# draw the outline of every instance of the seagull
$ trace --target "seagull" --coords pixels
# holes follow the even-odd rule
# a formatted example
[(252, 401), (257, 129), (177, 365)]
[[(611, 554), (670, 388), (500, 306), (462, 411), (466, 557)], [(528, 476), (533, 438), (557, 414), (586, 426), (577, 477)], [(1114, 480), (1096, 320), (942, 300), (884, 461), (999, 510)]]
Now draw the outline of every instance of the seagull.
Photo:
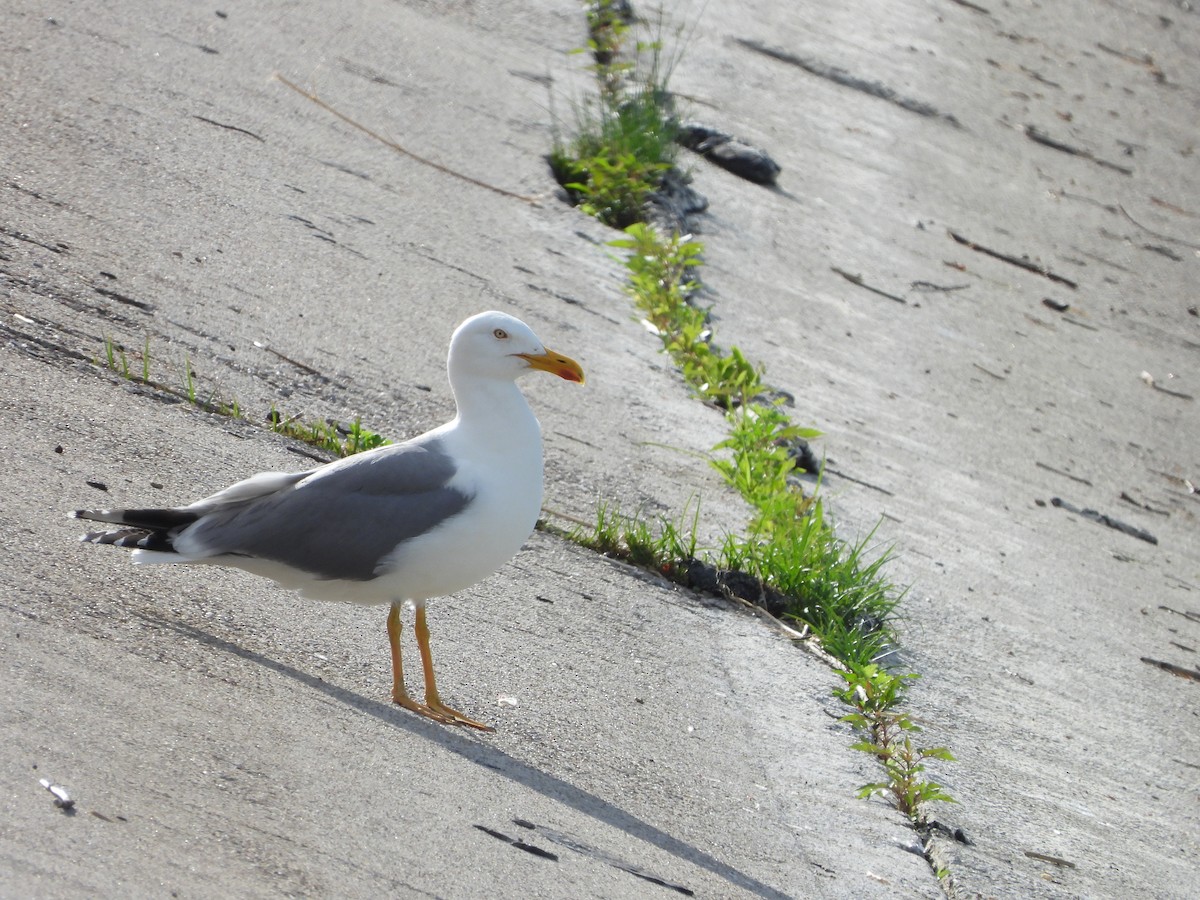
[[(233, 567), (268, 578), (311, 599), (392, 605), (387, 620), (393, 675), (392, 702), (441, 723), (491, 729), (442, 703), (437, 689), (425, 610), (428, 600), (461, 591), (490, 576), (518, 552), (536, 524), (542, 501), (543, 463), (540, 425), (516, 383), (520, 376), (537, 369), (582, 384), (585, 376), (578, 362), (549, 349), (522, 320), (493, 310), (468, 318), (453, 332), (446, 368), (458, 411), (451, 421), (403, 443), (385, 446), (298, 473), (262, 472), (187, 506), (152, 509), (77, 510), (69, 515), (118, 527), (86, 533), (81, 541), (130, 548), (134, 564), (207, 564)], [(415, 702), (405, 687), (401, 650), (401, 609), (408, 603), (415, 607), (414, 629), (424, 672), (425, 702)]]

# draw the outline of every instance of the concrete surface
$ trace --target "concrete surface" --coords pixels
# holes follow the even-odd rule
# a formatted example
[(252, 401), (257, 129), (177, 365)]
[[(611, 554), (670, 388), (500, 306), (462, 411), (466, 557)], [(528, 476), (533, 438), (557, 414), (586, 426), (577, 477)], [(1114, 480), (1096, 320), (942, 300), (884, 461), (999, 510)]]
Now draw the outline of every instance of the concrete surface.
[[(962, 804), (937, 814), (976, 843), (948, 848), (956, 889), (966, 896), (1193, 896), (1198, 892), (1200, 685), (1143, 662), (1143, 656), (1195, 671), (1200, 647), (1200, 497), (1193, 489), (1200, 471), (1200, 332), (1196, 288), (1200, 265), (1199, 83), (1200, 16), (1177, 3), (989, 4), (990, 16), (955, 3), (896, 3), (871, 23), (863, 5), (813, 6), (805, 16), (771, 17), (768, 2), (716, 9), (675, 85), (713, 105), (697, 109), (774, 153), (784, 169), (783, 194), (752, 190), (707, 164), (699, 177), (714, 212), (703, 228), (720, 337), (767, 365), (768, 380), (800, 396), (803, 414), (825, 430), (830, 467), (872, 487), (833, 475), (825, 483), (839, 522), (865, 529), (884, 516), (877, 538), (901, 554), (893, 575), (914, 587), (904, 607), (903, 645), (911, 663), (924, 677), (913, 698), (932, 743), (950, 745), (960, 761), (936, 772)], [(890, 88), (957, 120), (922, 115), (729, 41), (730, 37), (764, 45)], [(1156, 546), (1053, 507), (1056, 497), (1152, 533)], [(948, 232), (1073, 280), (1074, 288), (957, 243)], [(1029, 139), (1026, 126), (1094, 157), (1068, 154)], [(850, 283), (835, 267), (908, 302), (898, 303)], [(1070, 305), (1056, 313), (1043, 298)], [(1069, 861), (1058, 866), (1026, 852)]]
[[(935, 896), (943, 890), (901, 816), (852, 792), (874, 776), (828, 698), (834, 674), (748, 614), (698, 599), (542, 534), (499, 576), (430, 610), (446, 699), (499, 729), (483, 737), (433, 726), (388, 705), (383, 613), (303, 601), (239, 573), (133, 570), (119, 554), (79, 545), (66, 509), (107, 502), (184, 502), (256, 470), (308, 465), (270, 432), (167, 402), (97, 367), (108, 334), (136, 353), (149, 335), (154, 377), (179, 385), (187, 363), (203, 390), (236, 399), (256, 424), (274, 403), (285, 413), (353, 419), (398, 437), (438, 424), (451, 409), (441, 363), (452, 326), (483, 307), (512, 310), (588, 370), (586, 391), (541, 379), (526, 384), (547, 435), (547, 507), (590, 518), (598, 497), (668, 515), (701, 498), (706, 541), (739, 527), (745, 511), (695, 455), (721, 439), (721, 419), (689, 398), (620, 293), (621, 270), (601, 249), (608, 232), (556, 202), (543, 160), (558, 112), (587, 87), (569, 50), (583, 42), (577, 3), (360, 3), (343, 17), (282, 2), (224, 9), (82, 2), (57, 9), (19, 2), (1, 32), (0, 393), (4, 597), (0, 889), (8, 896), (246, 896), (643, 897), (685, 889), (699, 896)], [(777, 193), (697, 162), (695, 183), (713, 202), (702, 226), (719, 339), (766, 363), (768, 380), (798, 395), (797, 418), (825, 429), (829, 498), (848, 537), (873, 527), (900, 552), (892, 575), (913, 587), (904, 607), (904, 654), (922, 675), (912, 712), (960, 758), (935, 773), (962, 803), (937, 813), (974, 842), (938, 844), (957, 896), (1193, 896), (1197, 891), (1197, 684), (1141, 661), (1141, 656), (1193, 669), (1198, 641), (1197, 446), (1196, 319), (1196, 13), (1180, 5), (897, 3), (893, 5), (739, 3), (676, 11), (699, 19), (674, 85), (710, 123), (764, 146), (785, 166)], [(392, 152), (270, 78), (276, 70), (419, 154), (540, 204), (471, 186)], [(751, 48), (753, 44), (849, 73), (955, 117), (926, 117)], [(1154, 546), (1049, 505), (1056, 496), (1155, 533)], [(954, 242), (947, 230), (1078, 283), (1074, 289)], [(64, 815), (37, 781), (64, 785), (78, 804)], [(1074, 156), (1029, 139), (1026, 127), (1088, 153)], [(835, 266), (909, 302), (884, 299), (830, 270)]]

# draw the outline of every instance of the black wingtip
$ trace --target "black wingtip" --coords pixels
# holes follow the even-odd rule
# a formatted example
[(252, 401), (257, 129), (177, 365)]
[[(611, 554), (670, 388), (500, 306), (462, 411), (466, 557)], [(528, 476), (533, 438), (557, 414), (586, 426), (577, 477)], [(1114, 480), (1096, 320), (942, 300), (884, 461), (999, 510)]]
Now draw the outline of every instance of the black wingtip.
[(184, 508), (164, 508), (160, 509), (124, 509), (76, 510), (68, 514), (70, 518), (83, 519), (147, 531), (168, 531), (190, 525), (200, 517), (197, 512)]
[(190, 510), (178, 508), (161, 509), (131, 509), (75, 510), (67, 514), (69, 518), (87, 520), (117, 526), (113, 529), (92, 531), (84, 534), (80, 540), (87, 543), (106, 544), (124, 548), (141, 549), (169, 553), (174, 552), (173, 541), (175, 534), (198, 519), (200, 515)]

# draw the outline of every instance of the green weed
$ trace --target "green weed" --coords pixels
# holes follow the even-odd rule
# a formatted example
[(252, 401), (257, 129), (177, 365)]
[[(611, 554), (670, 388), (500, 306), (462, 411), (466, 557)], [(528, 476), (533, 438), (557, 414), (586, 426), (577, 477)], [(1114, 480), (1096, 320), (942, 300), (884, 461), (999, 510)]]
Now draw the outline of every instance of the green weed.
[(267, 417), (271, 429), (277, 433), (308, 444), (338, 457), (345, 457), (393, 443), (389, 439), (362, 426), (360, 419), (356, 418), (350, 426), (344, 428), (331, 420), (303, 422), (298, 417), (284, 418), (273, 405)]
[(190, 360), (187, 354), (185, 354), (183, 365), (183, 395), (191, 405), (196, 405), (196, 391), (193, 371), (190, 365)]
[[(729, 534), (714, 559), (718, 570), (747, 573), (784, 597), (784, 617), (807, 623), (820, 638), (823, 647), (859, 676), (841, 697), (853, 706), (856, 697), (874, 697), (878, 704), (851, 714), (855, 724), (868, 729), (868, 738), (853, 745), (877, 757), (887, 779), (861, 787), (859, 797), (884, 794), (917, 823), (923, 804), (953, 799), (935, 783), (922, 777), (927, 759), (953, 760), (947, 749), (914, 746), (911, 733), (919, 730), (907, 715), (895, 709), (912, 674), (890, 675), (874, 663), (894, 641), (889, 621), (902, 596), (883, 574), (891, 551), (869, 555), (872, 534), (854, 544), (842, 541), (826, 519), (817, 489), (807, 495), (796, 479), (796, 464), (789, 450), (796, 442), (820, 436), (818, 431), (793, 425), (781, 403), (762, 399), (770, 394), (760, 372), (736, 346), (725, 353), (712, 342), (706, 312), (693, 304), (703, 247), (689, 236), (665, 237), (641, 222), (625, 228), (625, 235), (609, 245), (626, 252), (627, 292), (656, 333), (693, 391), (726, 412), (730, 435), (713, 448), (712, 465), (756, 510), (745, 537)], [(619, 531), (633, 563), (659, 547), (643, 541), (644, 526), (630, 522)], [(679, 557), (658, 557), (645, 566), (671, 574)]]
[[(151, 377), (150, 337), (145, 336), (140, 377), (133, 373), (126, 350), (107, 334), (103, 339), (104, 357), (107, 368), (129, 381), (136, 381), (156, 390), (176, 397), (199, 409), (236, 419), (245, 420), (245, 414), (236, 398), (227, 400), (221, 397), (219, 388), (213, 388), (205, 398), (201, 396), (189, 356), (185, 354), (178, 388), (157, 381)], [(387, 438), (364, 427), (359, 418), (346, 428), (329, 421), (303, 423), (296, 417), (284, 419), (273, 406), (267, 418), (272, 430), (312, 445), (338, 457), (348, 456), (392, 443)]]
[(589, 35), (588, 46), (597, 65), (603, 66), (611, 64), (619, 54), (630, 25), (615, 0), (591, 0), (586, 11), (586, 21)]
[(581, 210), (615, 228), (623, 228), (644, 218), (647, 201), (674, 162), (676, 149), (674, 142), (677, 126), (658, 108), (652, 91), (639, 91), (615, 106), (602, 100), (594, 110), (587, 110), (578, 135), (568, 144), (555, 146), (549, 157), (552, 173)]
[[(556, 178), (582, 210), (625, 232), (609, 246), (625, 251), (626, 291), (698, 396), (725, 411), (730, 436), (713, 448), (712, 464), (755, 510), (746, 537), (728, 535), (715, 558), (716, 569), (748, 574), (785, 598), (786, 616), (810, 624), (827, 650), (846, 664), (844, 688), (834, 692), (855, 711), (844, 718), (867, 736), (853, 746), (878, 758), (887, 780), (862, 786), (859, 797), (885, 794), (917, 824), (925, 802), (955, 802), (939, 785), (922, 777), (927, 759), (953, 760), (946, 748), (914, 746), (911, 736), (921, 730), (899, 707), (915, 673), (892, 674), (875, 664), (894, 638), (888, 623), (904, 592), (896, 590), (883, 575), (891, 551), (868, 558), (872, 534), (854, 544), (841, 541), (826, 518), (817, 487), (810, 496), (799, 484), (791, 447), (820, 433), (793, 425), (780, 404), (769, 400), (760, 370), (736, 346), (725, 353), (713, 343), (707, 312), (694, 303), (704, 246), (689, 235), (664, 237), (642, 222), (647, 202), (675, 161), (676, 122), (667, 85), (671, 66), (663, 67), (662, 41), (637, 45), (634, 63), (624, 57), (630, 29), (611, 0), (596, 0), (588, 5), (589, 49), (599, 87), (599, 99), (577, 111), (576, 137), (566, 143), (556, 135), (549, 163)], [(695, 560), (699, 504), (690, 530), (660, 518), (657, 534), (640, 516), (628, 518), (601, 502), (594, 528), (580, 527), (572, 537), (580, 543), (680, 579), (681, 562)], [(635, 61), (649, 51), (650, 72), (641, 78)]]
[(360, 418), (356, 418), (350, 427), (344, 445), (345, 455), (352, 455), (392, 443), (392, 442), (381, 435), (362, 427)]
[[(624, 58), (630, 27), (610, 0), (599, 0), (588, 6), (589, 47), (599, 88), (599, 97), (576, 108), (575, 137), (565, 142), (556, 134), (549, 161), (554, 177), (580, 209), (617, 229), (643, 220), (649, 198), (676, 160), (678, 125), (666, 85), (673, 64), (664, 64), (661, 41), (636, 42), (633, 61)], [(660, 36), (663, 27), (661, 16), (658, 25)]]
[(925, 824), (924, 805), (933, 802), (958, 802), (938, 784), (923, 777), (926, 760), (954, 761), (954, 757), (946, 747), (919, 747), (913, 743), (913, 736), (923, 731), (909, 716), (898, 708), (911, 683), (920, 676), (913, 673), (893, 674), (873, 664), (851, 666), (840, 672), (846, 685), (832, 692), (855, 711), (841, 718), (865, 734), (867, 738), (852, 745), (853, 749), (876, 756), (885, 771), (888, 780), (862, 785), (857, 795), (864, 799), (877, 794), (887, 797), (915, 824)]
[(132, 380), (129, 362), (125, 349), (122, 345), (117, 344), (111, 336), (106, 334), (103, 339), (107, 367), (111, 370), (118, 373), (127, 380)]
[(847, 660), (868, 661), (884, 649), (890, 637), (885, 623), (899, 599), (882, 574), (887, 553), (868, 563), (865, 559), (866, 542), (847, 546), (826, 521), (817, 494), (807, 495), (795, 480), (796, 464), (788, 450), (796, 441), (814, 439), (820, 432), (792, 424), (780, 403), (754, 399), (767, 392), (759, 371), (736, 346), (726, 353), (712, 344), (706, 314), (688, 301), (696, 286), (702, 246), (688, 236), (663, 237), (652, 227), (639, 223), (625, 229), (625, 236), (608, 244), (627, 252), (625, 263), (630, 276), (625, 289), (655, 331), (693, 391), (724, 410), (730, 426), (729, 436), (713, 448), (712, 465), (756, 509), (746, 537), (728, 536), (716, 562), (721, 568), (749, 573), (789, 598), (788, 616), (811, 624), (831, 653)]
[[(782, 522), (806, 513), (812, 503), (792, 480), (796, 472), (796, 464), (788, 449), (796, 441), (813, 439), (821, 435), (817, 430), (793, 425), (779, 402), (767, 403), (744, 400), (725, 414), (731, 430), (729, 437), (717, 444), (714, 450), (728, 452), (728, 456), (715, 457), (711, 463), (743, 497), (760, 511), (765, 525)], [(779, 505), (781, 498), (792, 498), (796, 503)]]
[(689, 503), (676, 521), (660, 516), (654, 528), (640, 514), (630, 515), (622, 514), (619, 508), (603, 501), (598, 504), (595, 525), (580, 524), (564, 536), (574, 542), (608, 556), (624, 560), (645, 569), (657, 572), (682, 583), (685, 581), (685, 568), (681, 564), (697, 559), (697, 541), (696, 532), (700, 513), (699, 502), (696, 503), (689, 522)]

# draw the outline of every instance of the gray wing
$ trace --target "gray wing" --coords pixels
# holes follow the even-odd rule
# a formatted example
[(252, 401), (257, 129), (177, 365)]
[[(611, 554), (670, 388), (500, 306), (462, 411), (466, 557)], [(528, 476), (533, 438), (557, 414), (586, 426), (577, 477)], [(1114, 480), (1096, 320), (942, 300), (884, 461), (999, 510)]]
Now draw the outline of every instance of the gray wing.
[(368, 580), (376, 576), (379, 563), (401, 544), (428, 531), (467, 508), (472, 496), (448, 486), (458, 467), (437, 439), (383, 448), (322, 467), (298, 482), (273, 493), (216, 508), (175, 537), (175, 548), (186, 555), (213, 556), (229, 554), (273, 560), (312, 574), (321, 579)]

